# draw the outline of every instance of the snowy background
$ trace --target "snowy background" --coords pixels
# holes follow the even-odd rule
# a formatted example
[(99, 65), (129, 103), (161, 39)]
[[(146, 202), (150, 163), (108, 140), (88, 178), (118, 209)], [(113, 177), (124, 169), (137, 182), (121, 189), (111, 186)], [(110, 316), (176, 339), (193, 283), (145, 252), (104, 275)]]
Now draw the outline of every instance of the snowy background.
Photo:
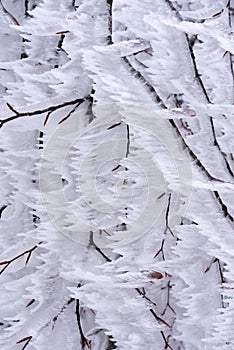
[(233, 26), (234, 0), (136, 0), (132, 1), (120, 0), (0, 0), (1, 27), (0, 34), (0, 240), (0, 345), (2, 350), (109, 350), (113, 349), (134, 350), (234, 350), (233, 322), (234, 318), (234, 200), (234, 148), (233, 144), (234, 114)]

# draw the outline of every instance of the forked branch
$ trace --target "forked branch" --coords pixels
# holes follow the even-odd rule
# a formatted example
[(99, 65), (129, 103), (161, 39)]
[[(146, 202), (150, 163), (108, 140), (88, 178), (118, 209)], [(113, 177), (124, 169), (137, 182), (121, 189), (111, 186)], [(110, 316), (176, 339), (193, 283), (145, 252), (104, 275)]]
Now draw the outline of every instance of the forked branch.
[(27, 255), (26, 261), (25, 264), (26, 265), (29, 261), (31, 257), (33, 251), (38, 248), (39, 245), (43, 243), (42, 241), (38, 243), (38, 244), (31, 248), (16, 256), (11, 259), (5, 261), (1, 261), (0, 264), (1, 265), (6, 265), (1, 269), (0, 274), (0, 275), (8, 268), (10, 264), (20, 258), (25, 255)]
[(87, 96), (83, 98), (79, 98), (69, 101), (67, 101), (57, 105), (46, 107), (48, 108), (40, 109), (28, 112), (19, 112), (12, 106), (8, 103), (7, 104), (8, 108), (14, 113), (13, 116), (0, 120), (0, 128), (5, 124), (13, 120), (23, 117), (28, 117), (42, 114), (47, 113), (50, 115), (51, 113), (59, 109), (63, 108), (67, 106), (80, 104), (85, 101), (89, 101), (92, 99), (89, 94), (88, 96)]

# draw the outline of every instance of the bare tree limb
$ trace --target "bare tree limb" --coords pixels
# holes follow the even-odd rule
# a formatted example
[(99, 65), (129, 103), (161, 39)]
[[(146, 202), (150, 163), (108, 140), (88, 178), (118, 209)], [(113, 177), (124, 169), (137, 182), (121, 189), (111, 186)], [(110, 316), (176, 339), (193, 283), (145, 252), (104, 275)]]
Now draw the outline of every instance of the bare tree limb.
[(38, 243), (38, 244), (31, 248), (16, 256), (11, 259), (5, 261), (1, 261), (0, 264), (1, 265), (6, 265), (1, 269), (0, 274), (0, 275), (8, 268), (10, 264), (21, 257), (25, 255), (27, 255), (27, 256), (26, 260), (25, 265), (29, 262), (31, 255), (34, 250), (38, 248), (39, 245), (43, 243), (42, 241)]
[(82, 350), (84, 350), (86, 347), (91, 350), (92, 349), (91, 344), (91, 343), (85, 336), (82, 327), (81, 323), (80, 308), (80, 301), (78, 298), (76, 301), (76, 316), (78, 328), (80, 333), (80, 337), (81, 345)]
[[(199, 73), (196, 61), (196, 58), (193, 49), (193, 47), (190, 42), (189, 37), (187, 33), (184, 33), (185, 37), (193, 66), (195, 77), (207, 102), (207, 103), (212, 104), (212, 102), (210, 99), (202, 79), (200, 74)], [(214, 122), (212, 117), (209, 118), (214, 141), (214, 145), (216, 146), (222, 157), (225, 163), (227, 170), (231, 177), (234, 177), (234, 174), (227, 158), (227, 156), (222, 150), (218, 142), (214, 126)], [(179, 20), (182, 21), (183, 19), (172, 3), (171, 0), (165, 0), (165, 1), (171, 9), (176, 15)]]
[(0, 120), (0, 128), (6, 123), (16, 119), (18, 118), (27, 117), (43, 114), (48, 112), (49, 113), (51, 114), (53, 112), (64, 107), (71, 105), (80, 103), (80, 104), (85, 101), (89, 101), (91, 100), (91, 96), (87, 96), (83, 98), (79, 98), (56, 105), (52, 106), (42, 109), (35, 110), (30, 112), (19, 112), (14, 109), (9, 103), (7, 103), (8, 107), (13, 111), (14, 111), (15, 115), (12, 116), (2, 120)]

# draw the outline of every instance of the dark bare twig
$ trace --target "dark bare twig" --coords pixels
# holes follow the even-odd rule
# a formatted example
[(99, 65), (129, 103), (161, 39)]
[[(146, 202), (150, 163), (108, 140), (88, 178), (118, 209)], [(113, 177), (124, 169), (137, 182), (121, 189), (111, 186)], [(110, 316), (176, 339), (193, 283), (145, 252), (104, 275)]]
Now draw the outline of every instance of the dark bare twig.
[(205, 87), (202, 78), (201, 80), (201, 76), (199, 73), (197, 65), (195, 56), (192, 45), (191, 45), (188, 34), (185, 33), (185, 36), (187, 43), (191, 58), (193, 65), (193, 66), (195, 77), (199, 84), (207, 102), (210, 104), (212, 103), (208, 95), (207, 91)]
[(0, 262), (0, 265), (6, 265), (1, 269), (0, 274), (0, 275), (6, 270), (11, 263), (23, 256), (27, 254), (27, 258), (26, 259), (25, 265), (29, 262), (31, 255), (34, 250), (38, 248), (39, 245), (43, 243), (42, 241), (38, 243), (38, 244), (31, 248), (18, 255), (13, 258), (12, 259)]
[(149, 302), (155, 306), (157, 306), (155, 302), (154, 302), (149, 298), (147, 297), (145, 291), (141, 291), (139, 288), (135, 288), (136, 290), (139, 294), (140, 295)]
[(113, 44), (112, 37), (112, 10), (113, 0), (105, 0), (107, 1), (107, 5), (109, 9), (109, 17), (108, 22), (109, 34), (107, 38), (107, 41), (109, 45)]
[(29, 12), (29, 0), (25, 0), (24, 3), (25, 10), (24, 13), (26, 17), (33, 17), (29, 14), (28, 10)]
[(106, 129), (109, 130), (110, 130), (122, 124), (122, 122), (118, 122), (120, 123), (113, 124)]
[(174, 121), (170, 119), (169, 121), (174, 128), (181, 142), (184, 147), (188, 152), (191, 157), (195, 162), (196, 164), (200, 169), (207, 177), (208, 179), (212, 181), (216, 181), (221, 183), (225, 183), (226, 182), (221, 179), (217, 178), (210, 174), (209, 172), (204, 165), (199, 159), (186, 142), (182, 135), (181, 134), (179, 129)]
[(3, 211), (7, 208), (7, 205), (3, 205), (0, 209), (0, 219), (1, 219)]
[[(165, 320), (158, 316), (154, 310), (153, 309), (149, 309), (150, 312), (158, 322), (160, 322), (167, 326), (168, 328), (172, 328), (171, 327)], [(135, 289), (138, 293), (139, 294), (145, 299), (155, 306), (156, 306), (156, 302), (155, 304), (151, 299), (147, 297), (145, 292), (141, 292), (139, 288), (135, 288)], [(97, 251), (103, 256), (106, 260), (111, 262), (112, 260), (103, 254), (104, 253), (100, 251), (100, 247)]]
[(50, 116), (53, 112), (54, 111), (49, 111), (47, 114), (43, 123), (44, 127), (46, 125), (48, 121)]
[(129, 66), (130, 70), (135, 76), (137, 78), (144, 82), (144, 85), (148, 92), (153, 96), (154, 96), (155, 100), (163, 109), (167, 109), (166, 105), (164, 103), (158, 94), (153, 86), (143, 75), (140, 71), (135, 69), (127, 57), (122, 57), (123, 61)]
[[(57, 45), (57, 52), (56, 50), (57, 55), (60, 51), (63, 51), (68, 57), (68, 54), (63, 47), (63, 43), (66, 36), (65, 34), (69, 33), (69, 31), (62, 31), (60, 32), (56, 32), (56, 34), (60, 34), (60, 38)], [(58, 66), (54, 67), (57, 68), (57, 67)]]
[[(209, 265), (207, 267), (204, 272), (205, 273), (209, 272), (211, 268), (214, 263), (217, 263), (220, 276), (221, 288), (222, 286), (226, 281), (223, 274), (223, 270), (222, 268), (220, 259), (214, 257), (211, 261)], [(225, 307), (224, 299), (222, 294), (222, 292), (220, 296), (221, 298), (221, 302), (222, 308), (226, 308)]]
[(166, 287), (167, 289), (167, 301), (164, 309), (161, 315), (164, 316), (168, 308), (174, 313), (172, 314), (176, 314), (175, 310), (174, 310), (170, 304), (170, 290), (172, 286), (170, 283), (170, 280), (169, 280)]
[(206, 268), (204, 271), (205, 274), (206, 272), (207, 274), (208, 270), (209, 272), (212, 266), (217, 260), (217, 258), (212, 258), (212, 259), (210, 263)]
[(57, 123), (60, 124), (67, 120), (75, 111), (80, 105), (82, 103), (78, 102), (67, 115), (68, 116), (66, 116)]
[(58, 315), (55, 315), (51, 321), (52, 323), (53, 321), (52, 330), (53, 330), (55, 326), (55, 324), (60, 315), (66, 310), (67, 306), (68, 306), (73, 302), (76, 300), (74, 298), (70, 298), (66, 303), (64, 306), (63, 304), (63, 306), (57, 314)]
[(220, 206), (225, 217), (229, 220), (232, 225), (234, 221), (234, 220), (233, 216), (230, 214), (227, 207), (222, 200), (218, 192), (219, 191), (213, 191), (214, 194)]
[(112, 260), (104, 254), (102, 250), (98, 247), (94, 241), (93, 234), (92, 230), (90, 233), (89, 243), (89, 247), (94, 247), (95, 250), (102, 255), (102, 256), (107, 262), (111, 262)]
[(2, 8), (4, 13), (8, 15), (14, 23), (15, 25), (20, 26), (20, 25), (16, 18), (8, 11), (4, 5), (3, 6), (2, 0), (0, 0), (0, 4)]
[[(199, 73), (196, 61), (196, 58), (193, 50), (193, 46), (191, 44), (189, 37), (187, 33), (184, 33), (185, 37), (193, 66), (195, 77), (199, 85), (207, 103), (212, 104), (200, 74)], [(218, 142), (214, 126), (214, 122), (212, 117), (210, 117), (210, 125), (214, 140), (214, 144), (218, 149), (225, 163), (228, 173), (232, 176), (230, 177), (234, 177), (234, 174), (227, 158), (227, 156), (222, 150)], [(175, 13), (177, 18), (181, 21), (183, 20), (183, 19), (180, 14), (176, 9), (171, 1), (172, 0), (165, 0), (165, 1), (171, 9)], [(234, 76), (233, 79), (234, 81)]]
[(220, 259), (217, 259), (217, 262), (220, 275), (222, 285), (223, 284), (226, 282), (226, 281), (224, 277), (222, 268)]
[[(159, 96), (153, 85), (142, 75), (142, 73), (134, 68), (127, 58), (128, 57), (123, 57), (123, 59), (129, 66), (132, 72), (135, 74), (136, 78), (140, 79), (144, 84), (148, 90), (151, 95), (152, 93), (155, 97), (155, 101), (164, 109), (168, 109), (164, 102), (163, 101)], [(175, 129), (181, 141), (188, 151), (190, 155), (196, 162), (196, 163), (201, 169), (208, 177), (210, 180), (214, 180), (223, 183), (224, 181), (217, 178), (211, 175), (197, 156), (188, 145), (183, 137), (180, 132), (174, 120), (170, 119), (169, 121), (171, 124)], [(195, 57), (193, 52), (192, 47), (189, 43), (189, 38), (187, 35), (186, 38), (189, 48), (192, 52), (192, 57), (191, 57), (194, 65), (195, 77), (197, 77), (199, 82), (201, 85), (202, 90), (209, 102), (210, 103), (209, 97), (207, 93), (198, 71), (196, 64)], [(178, 12), (174, 7), (170, 0), (165, 0), (166, 2), (170, 7), (176, 13), (178, 18), (182, 21), (183, 19)], [(227, 165), (227, 161), (223, 153), (224, 159), (224, 160), (228, 168), (229, 173), (230, 173), (231, 166)], [(211, 119), (211, 123), (213, 123), (213, 120)]]
[(125, 158), (126, 157), (127, 159), (130, 151), (130, 137), (129, 124), (126, 125), (127, 131), (127, 146)]
[(79, 98), (69, 101), (53, 106), (48, 107), (43, 109), (35, 110), (31, 112), (19, 112), (14, 109), (8, 102), (7, 105), (13, 112), (14, 110), (15, 115), (12, 116), (2, 120), (0, 120), (0, 128), (6, 123), (16, 119), (18, 118), (25, 117), (33, 116), (46, 113), (50, 113), (50, 114), (56, 110), (71, 105), (84, 102), (85, 101), (90, 101), (91, 97), (89, 96), (87, 96), (83, 98)]
[[(208, 177), (210, 180), (214, 180), (223, 183), (224, 181), (217, 178), (211, 175), (197, 156), (188, 145), (183, 137), (180, 132), (174, 120), (170, 119), (169, 121), (171, 124), (175, 129), (181, 141), (188, 151), (190, 155), (196, 163), (201, 169)], [(149, 92), (155, 96), (155, 101), (164, 109), (168, 109), (167, 107), (161, 98), (160, 98), (152, 84), (138, 71), (134, 68), (126, 57), (125, 56), (124, 60), (129, 66), (130, 68), (137, 78), (144, 82), (144, 86), (146, 86)], [(196, 69), (198, 76), (199, 80), (200, 78), (199, 74), (198, 72), (196, 67)], [(202, 84), (204, 89), (205, 89), (203, 83)], [(168, 2), (168, 0), (164, 1)]]
[(157, 315), (153, 309), (149, 309), (149, 310), (154, 317), (157, 321), (162, 323), (167, 326), (167, 327), (171, 329), (171, 326), (163, 319)]
[(35, 299), (31, 299), (26, 305), (25, 307), (27, 308), (28, 307), (32, 305), (35, 301)]
[(26, 342), (21, 350), (24, 350), (32, 339), (32, 336), (28, 336), (28, 337), (23, 338), (16, 342), (16, 344), (19, 344), (23, 342)]
[(169, 214), (171, 199), (171, 193), (169, 193), (168, 199), (168, 203), (165, 216), (166, 224), (166, 230), (168, 230), (174, 238), (175, 236), (169, 225)]
[(6, 103), (7, 107), (13, 112), (17, 115), (20, 114), (12, 107), (14, 106), (12, 106), (8, 103)]
[(77, 323), (80, 334), (80, 339), (82, 350), (83, 350), (87, 347), (89, 349), (91, 349), (91, 343), (85, 336), (82, 327), (81, 323), (80, 310), (80, 301), (78, 298), (76, 301), (76, 315)]
[[(190, 53), (194, 69), (195, 75), (196, 78), (199, 84), (207, 102), (207, 103), (212, 104), (212, 103), (209, 97), (200, 74), (199, 74), (196, 61), (195, 55), (193, 51), (193, 47), (191, 46), (189, 42), (189, 38), (187, 34), (185, 34), (186, 39)], [(233, 178), (234, 176), (234, 174), (230, 165), (227, 159), (227, 155), (223, 152), (218, 142), (215, 130), (213, 118), (211, 116), (209, 119), (214, 140), (214, 144), (218, 149), (225, 163), (227, 169), (229, 173)]]
[[(52, 330), (53, 330), (57, 321), (59, 317), (67, 308), (70, 304), (76, 300), (77, 299), (71, 298), (61, 307), (61, 308), (56, 315), (45, 324), (41, 327), (39, 331), (41, 331), (45, 328), (52, 324)], [(31, 304), (35, 302), (35, 300), (33, 299), (25, 306), (27, 307), (31, 305)]]
[(44, 134), (41, 130), (39, 133), (38, 140), (38, 148), (39, 150), (43, 149), (43, 142), (44, 144), (43, 140)]
[(63, 42), (65, 38), (65, 34), (63, 32), (61, 35), (60, 33), (60, 38), (58, 42), (58, 46), (57, 44), (58, 49), (62, 49)]
[(163, 248), (164, 248), (165, 239), (163, 239), (161, 243), (161, 247), (160, 248), (156, 253), (154, 256), (155, 259), (160, 253), (162, 254), (162, 258), (165, 262), (165, 257)]
[(171, 349), (169, 350), (173, 350), (173, 349), (169, 344), (169, 337), (171, 336), (166, 337), (163, 331), (160, 331), (161, 334), (165, 343), (165, 345), (164, 350)]

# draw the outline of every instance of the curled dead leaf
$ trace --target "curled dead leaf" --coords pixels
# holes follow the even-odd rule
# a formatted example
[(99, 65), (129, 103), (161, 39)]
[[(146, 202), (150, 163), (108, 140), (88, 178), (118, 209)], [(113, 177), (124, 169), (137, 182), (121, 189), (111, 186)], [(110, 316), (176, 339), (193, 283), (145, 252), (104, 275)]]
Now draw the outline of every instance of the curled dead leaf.
[(151, 278), (158, 279), (164, 278), (163, 277), (163, 275), (159, 272), (155, 271), (151, 271), (153, 272), (150, 272), (148, 276)]

